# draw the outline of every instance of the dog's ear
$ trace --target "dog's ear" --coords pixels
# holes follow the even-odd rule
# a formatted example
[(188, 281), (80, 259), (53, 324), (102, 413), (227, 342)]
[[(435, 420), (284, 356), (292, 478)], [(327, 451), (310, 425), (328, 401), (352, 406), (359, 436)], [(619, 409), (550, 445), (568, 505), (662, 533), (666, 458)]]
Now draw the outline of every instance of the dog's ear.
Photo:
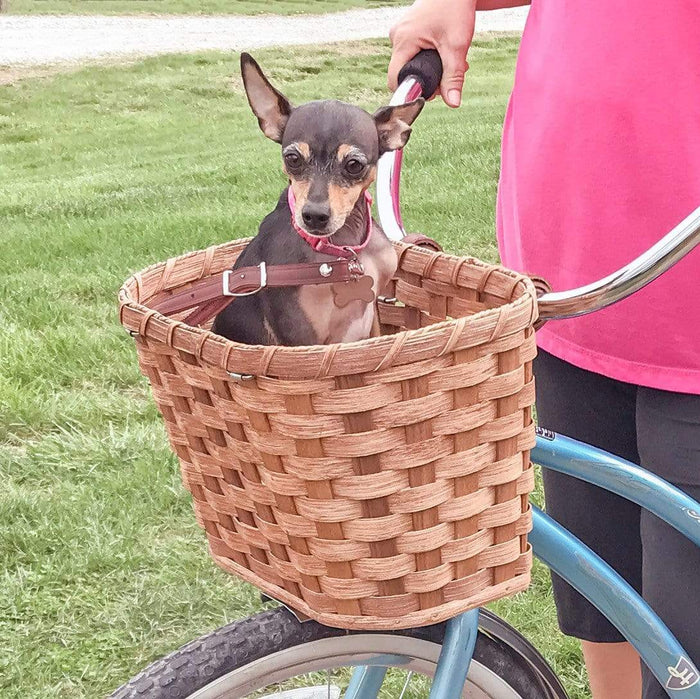
[(411, 102), (403, 105), (382, 107), (373, 115), (379, 136), (379, 148), (380, 154), (399, 149), (404, 147), (408, 141), (411, 131), (411, 125), (420, 113), (425, 103), (424, 98), (419, 98)]
[(246, 94), (252, 110), (257, 117), (261, 129), (266, 136), (277, 143), (281, 142), (285, 127), (292, 110), (292, 105), (278, 90), (273, 87), (263, 73), (260, 67), (249, 53), (241, 53), (241, 71)]

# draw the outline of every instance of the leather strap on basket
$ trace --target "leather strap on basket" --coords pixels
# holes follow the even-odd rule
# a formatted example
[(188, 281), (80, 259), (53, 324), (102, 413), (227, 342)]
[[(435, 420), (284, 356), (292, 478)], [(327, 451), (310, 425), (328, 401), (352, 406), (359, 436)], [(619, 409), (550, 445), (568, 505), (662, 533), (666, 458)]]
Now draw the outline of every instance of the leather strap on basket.
[(401, 242), (414, 245), (432, 250), (436, 252), (442, 252), (443, 250), (442, 246), (436, 241), (429, 237), (419, 233), (414, 233), (404, 236), (401, 240)]
[[(534, 285), (538, 298), (552, 291), (551, 285), (542, 277), (535, 275), (528, 275)], [(543, 326), (548, 321), (540, 318), (534, 323), (534, 329), (537, 330)]]
[(169, 316), (191, 309), (196, 309), (183, 320), (187, 325), (199, 325), (213, 318), (231, 303), (236, 297), (253, 294), (267, 287), (287, 287), (338, 283), (356, 280), (363, 276), (364, 269), (357, 259), (350, 260), (337, 260), (325, 263), (306, 263), (268, 266), (263, 263), (258, 266), (233, 269), (196, 282), (184, 291), (154, 299), (150, 306), (162, 315)]

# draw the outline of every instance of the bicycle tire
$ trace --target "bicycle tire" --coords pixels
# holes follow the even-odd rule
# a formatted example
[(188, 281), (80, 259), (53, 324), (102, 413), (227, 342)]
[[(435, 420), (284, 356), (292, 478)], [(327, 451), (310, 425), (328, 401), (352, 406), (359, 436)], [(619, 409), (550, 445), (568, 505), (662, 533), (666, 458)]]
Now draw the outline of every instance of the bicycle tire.
[[(267, 683), (291, 663), (294, 668), (302, 667), (305, 656), (317, 664), (334, 657), (350, 658), (362, 652), (411, 657), (422, 674), (431, 674), (439, 653), (445, 628), (444, 624), (392, 632), (353, 632), (324, 626), (312, 621), (299, 622), (286, 608), (280, 607), (228, 625), (209, 633), (155, 662), (110, 695), (111, 699), (235, 699), (266, 685), (255, 686), (258, 676)], [(480, 630), (464, 696), (477, 696), (492, 699), (567, 699), (566, 693), (557, 680), (552, 687), (551, 677), (555, 677), (537, 651), (528, 644), (528, 654), (520, 653), (515, 647)], [(551, 674), (542, 673), (532, 658), (538, 658)], [(527, 643), (516, 631), (508, 627), (522, 642)]]

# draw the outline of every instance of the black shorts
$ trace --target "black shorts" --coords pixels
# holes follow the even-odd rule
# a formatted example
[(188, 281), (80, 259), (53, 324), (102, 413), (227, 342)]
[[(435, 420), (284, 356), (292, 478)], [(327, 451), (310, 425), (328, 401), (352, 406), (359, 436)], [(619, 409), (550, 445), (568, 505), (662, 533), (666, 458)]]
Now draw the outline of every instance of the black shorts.
[[(640, 465), (678, 486), (696, 500), (700, 500), (700, 396), (668, 392), (620, 382), (580, 369), (541, 350), (535, 362), (538, 422), (542, 426), (600, 448)], [(659, 519), (620, 497), (572, 477), (544, 470), (546, 511), (587, 544), (618, 571), (643, 596), (669, 627), (696, 663), (700, 663), (700, 549)], [(567, 635), (594, 642), (621, 642), (625, 639), (595, 608), (557, 576), (552, 575), (560, 628)], [(644, 672), (645, 697), (667, 696), (648, 673)]]

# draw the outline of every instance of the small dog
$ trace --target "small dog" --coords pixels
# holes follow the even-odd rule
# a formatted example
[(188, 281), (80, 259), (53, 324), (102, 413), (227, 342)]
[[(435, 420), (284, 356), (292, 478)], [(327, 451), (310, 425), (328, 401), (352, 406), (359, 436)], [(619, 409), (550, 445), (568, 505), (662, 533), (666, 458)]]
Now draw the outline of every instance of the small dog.
[(262, 221), (258, 233), (238, 258), (233, 269), (258, 265), (288, 265), (317, 262), (323, 274), (341, 257), (356, 259), (365, 275), (360, 281), (337, 284), (313, 284), (263, 289), (252, 295), (239, 297), (216, 316), (212, 331), (233, 340), (250, 344), (307, 345), (357, 341), (372, 335), (375, 312), (374, 300), (395, 273), (398, 260), (392, 245), (379, 226), (372, 220), (367, 189), (375, 179), (378, 157), (385, 152), (400, 149), (408, 142), (412, 124), (425, 104), (422, 98), (401, 106), (383, 107), (372, 115), (362, 109), (336, 100), (310, 102), (295, 108), (268, 80), (254, 59), (245, 52), (241, 56), (241, 70), (247, 98), (264, 134), (282, 146), (283, 166), (290, 182), (279, 198), (276, 208)]

